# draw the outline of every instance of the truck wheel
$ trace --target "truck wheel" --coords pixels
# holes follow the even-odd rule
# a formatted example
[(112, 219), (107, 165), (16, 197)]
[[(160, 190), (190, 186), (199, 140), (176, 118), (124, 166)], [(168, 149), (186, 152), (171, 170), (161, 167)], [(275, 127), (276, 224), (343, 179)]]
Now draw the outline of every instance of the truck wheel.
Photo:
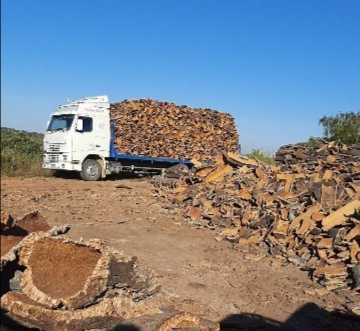
[(98, 160), (92, 159), (88, 159), (84, 161), (82, 165), (82, 169), (80, 174), (82, 179), (88, 181), (96, 181), (100, 179), (102, 171), (101, 166)]

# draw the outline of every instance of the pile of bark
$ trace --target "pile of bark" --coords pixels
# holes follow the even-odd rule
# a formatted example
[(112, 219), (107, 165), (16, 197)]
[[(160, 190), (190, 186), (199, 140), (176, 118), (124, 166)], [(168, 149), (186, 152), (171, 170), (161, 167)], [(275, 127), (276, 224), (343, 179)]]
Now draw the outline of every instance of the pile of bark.
[(239, 149), (238, 135), (232, 115), (208, 109), (196, 108), (185, 106), (178, 106), (173, 103), (164, 102), (148, 99), (140, 99), (112, 104), (110, 110), (111, 118), (115, 128), (116, 144), (119, 151), (125, 153), (163, 157), (169, 157), (200, 160), (205, 160), (210, 158), (220, 151), (232, 152)]
[(190, 173), (173, 182), (159, 180), (155, 183), (157, 194), (171, 200), (173, 206), (181, 208), (185, 216), (191, 223), (215, 229), (221, 238), (231, 241), (237, 247), (262, 246), (271, 254), (285, 259), (308, 271), (312, 278), (330, 290), (343, 288), (360, 289), (360, 182), (359, 177), (360, 163), (355, 157), (345, 165), (338, 159), (331, 169), (320, 161), (314, 171), (303, 171), (301, 167), (287, 168), (264, 165), (257, 161), (235, 154), (229, 153), (218, 157), (215, 165), (201, 168), (194, 173)]
[(349, 170), (346, 168), (352, 167), (360, 161), (360, 144), (347, 145), (334, 142), (330, 142), (325, 139), (313, 139), (306, 143), (301, 143), (282, 146), (277, 152), (274, 159), (280, 164), (283, 170), (294, 170), (299, 169), (310, 172), (316, 171), (319, 167), (336, 170), (339, 172), (356, 173), (356, 171)]
[[(1, 224), (1, 239), (7, 241), (7, 249), (1, 257), (1, 310), (6, 314), (0, 318), (10, 322), (10, 329), (17, 328), (11, 322), (42, 330), (91, 330), (96, 329), (109, 330), (126, 324), (150, 331), (180, 329), (190, 327), (196, 330), (218, 330), (218, 324), (207, 321), (191, 314), (160, 308), (159, 302), (154, 298), (159, 289), (152, 272), (146, 268), (138, 265), (136, 257), (128, 256), (106, 245), (102, 241), (95, 239), (84, 242), (74, 241), (63, 235), (69, 227), (50, 227), (38, 213), (32, 213), (17, 221), (7, 213), (2, 213)], [(14, 233), (18, 233), (19, 240), (13, 240)]]

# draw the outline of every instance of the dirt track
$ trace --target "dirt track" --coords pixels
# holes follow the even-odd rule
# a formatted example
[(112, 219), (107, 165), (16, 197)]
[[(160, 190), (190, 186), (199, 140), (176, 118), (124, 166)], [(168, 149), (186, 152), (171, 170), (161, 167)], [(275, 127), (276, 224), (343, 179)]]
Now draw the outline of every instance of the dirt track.
[[(307, 310), (317, 315), (310, 318), (308, 326), (304, 316), (300, 316), (300, 329), (306, 327), (309, 331), (317, 323), (326, 329), (331, 320), (322, 320), (322, 316), (328, 316), (321, 308), (329, 310), (340, 308), (346, 301), (346, 294), (337, 295), (324, 291), (311, 282), (305, 273), (292, 266), (283, 266), (279, 260), (256, 253), (252, 254), (237, 251), (232, 248), (230, 243), (216, 241), (214, 232), (203, 229), (196, 229), (185, 223), (176, 212), (163, 208), (157, 199), (152, 195), (151, 186), (147, 179), (134, 179), (110, 180), (99, 182), (84, 182), (77, 179), (43, 178), (2, 178), (1, 193), (2, 206), (8, 208), (16, 217), (33, 210), (39, 210), (51, 225), (60, 224), (71, 224), (70, 236), (76, 239), (99, 238), (131, 255), (136, 255), (142, 263), (152, 268), (157, 275), (162, 288), (160, 295), (171, 301), (176, 308), (201, 314), (205, 317), (214, 320), (221, 320), (232, 314), (258, 314), (264, 317), (283, 322), (296, 316)], [(313, 303), (318, 306), (308, 305), (303, 305)], [(299, 322), (295, 320), (293, 327)]]

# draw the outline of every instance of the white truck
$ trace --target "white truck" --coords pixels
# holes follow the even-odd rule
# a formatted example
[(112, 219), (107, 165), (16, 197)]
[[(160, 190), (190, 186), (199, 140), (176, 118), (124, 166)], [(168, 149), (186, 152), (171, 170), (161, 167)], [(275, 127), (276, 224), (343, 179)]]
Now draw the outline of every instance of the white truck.
[(98, 180), (112, 174), (118, 174), (122, 172), (156, 172), (175, 165), (183, 165), (189, 167), (193, 166), (191, 161), (171, 158), (155, 157), (122, 153), (117, 148), (114, 143), (114, 133), (110, 118), (110, 104), (107, 96), (99, 96), (80, 99), (60, 106), (51, 116), (44, 138), (44, 147), (43, 168), (52, 170), (71, 171), (75, 171), (80, 173), (82, 179), (90, 181)]

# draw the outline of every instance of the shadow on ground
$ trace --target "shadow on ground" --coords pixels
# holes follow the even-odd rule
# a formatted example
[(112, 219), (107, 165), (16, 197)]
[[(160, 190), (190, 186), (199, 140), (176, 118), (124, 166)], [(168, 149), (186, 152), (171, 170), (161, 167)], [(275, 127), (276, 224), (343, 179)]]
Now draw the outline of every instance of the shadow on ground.
[(283, 323), (276, 321), (254, 314), (238, 314), (230, 315), (221, 321), (220, 326), (220, 330), (224, 331), (237, 330), (242, 330), (246, 331), (250, 330), (263, 331), (298, 331), (302, 330), (311, 331), (360, 331), (360, 317), (351, 314), (347, 314), (340, 312), (328, 312), (317, 305), (313, 303), (307, 303), (295, 312)]
[[(152, 173), (143, 173), (123, 172), (125, 173), (108, 175), (105, 179), (101, 179), (104, 181), (114, 181), (124, 179), (133, 179), (147, 177), (152, 177), (152, 176), (160, 174), (160, 172)], [(80, 180), (81, 178), (79, 172), (74, 171), (70, 171), (58, 170), (50, 173), (49, 173), (47, 177), (52, 177), (64, 179), (75, 179)]]
[[(354, 315), (341, 312), (329, 312), (325, 310), (313, 303), (308, 303), (303, 306), (294, 313), (283, 323), (255, 314), (249, 314), (245, 313), (229, 315), (220, 322), (220, 331), (226, 331), (304, 331), (360, 331), (360, 317)], [(37, 330), (22, 327), (7, 317), (1, 314), (0, 330), (6, 331), (24, 331)], [(126, 323), (113, 327), (110, 331), (141, 331), (137, 326)], [(178, 331), (182, 331), (179, 327)], [(191, 329), (195, 331), (197, 329)]]

